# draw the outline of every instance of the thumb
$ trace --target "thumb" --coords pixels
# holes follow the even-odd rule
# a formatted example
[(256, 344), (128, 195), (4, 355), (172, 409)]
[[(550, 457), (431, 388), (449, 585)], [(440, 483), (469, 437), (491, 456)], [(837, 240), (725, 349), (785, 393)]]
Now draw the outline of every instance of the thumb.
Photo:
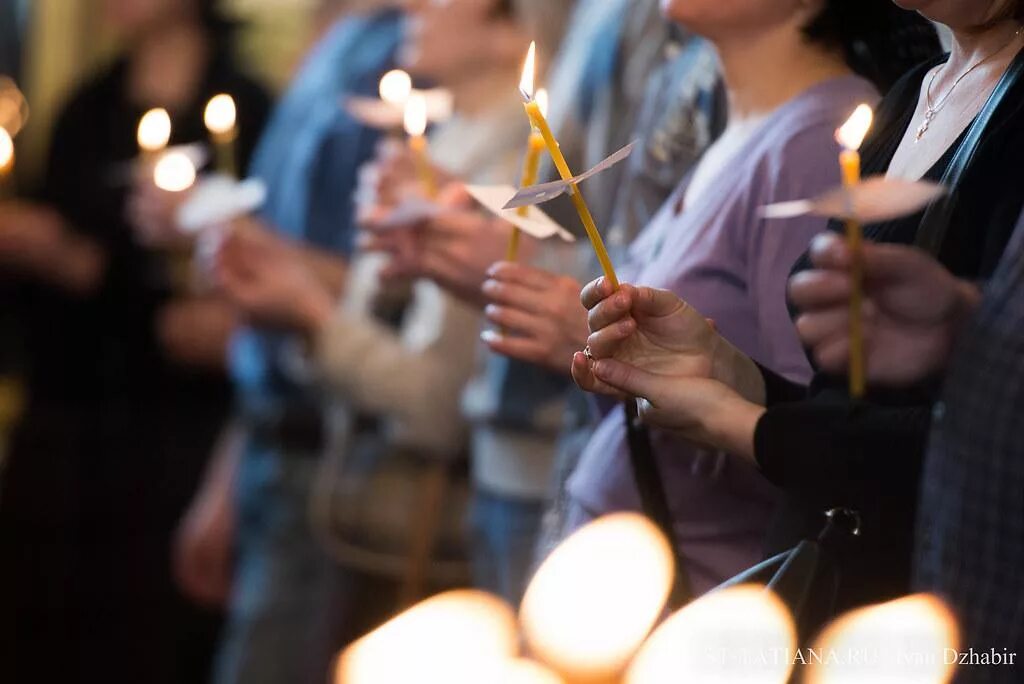
[(597, 379), (629, 396), (646, 398), (652, 401), (652, 394), (657, 393), (659, 384), (666, 381), (649, 372), (614, 359), (602, 359), (594, 362), (592, 372)]

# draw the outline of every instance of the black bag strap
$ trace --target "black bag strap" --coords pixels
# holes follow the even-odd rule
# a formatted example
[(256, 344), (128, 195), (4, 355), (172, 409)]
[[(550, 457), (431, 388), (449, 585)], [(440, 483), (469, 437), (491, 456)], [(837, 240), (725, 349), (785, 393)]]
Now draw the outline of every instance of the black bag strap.
[(1024, 51), (1022, 49), (1011, 63), (983, 108), (972, 124), (967, 134), (961, 143), (941, 181), (948, 191), (947, 195), (931, 204), (927, 209), (921, 222), (916, 241), (917, 246), (927, 251), (935, 257), (939, 254), (950, 227), (957, 202), (957, 191), (967, 170), (971, 165), (983, 141), (986, 132), (1009, 91), (1020, 82), (1024, 69)]
[(672, 549), (675, 568), (673, 589), (669, 601), (670, 607), (677, 608), (686, 604), (692, 596), (682, 559), (676, 544), (672, 517), (660, 470), (652, 449), (649, 431), (639, 418), (637, 400), (630, 399), (624, 402), (624, 409), (631, 468), (639, 493), (643, 512), (659, 529), (668, 541)]

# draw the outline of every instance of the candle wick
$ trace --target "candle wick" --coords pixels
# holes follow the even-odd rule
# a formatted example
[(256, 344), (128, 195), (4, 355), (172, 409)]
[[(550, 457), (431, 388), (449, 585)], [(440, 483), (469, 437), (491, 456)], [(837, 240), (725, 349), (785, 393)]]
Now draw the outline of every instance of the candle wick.
[(522, 97), (524, 102), (528, 104), (533, 101), (533, 97), (523, 89), (520, 87), (519, 92)]

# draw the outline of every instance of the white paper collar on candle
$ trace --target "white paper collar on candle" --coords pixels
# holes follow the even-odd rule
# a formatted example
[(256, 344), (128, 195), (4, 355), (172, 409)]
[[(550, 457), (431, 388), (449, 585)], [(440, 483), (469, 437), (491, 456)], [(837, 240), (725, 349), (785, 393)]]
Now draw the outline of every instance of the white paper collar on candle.
[(262, 180), (256, 179), (237, 181), (227, 176), (218, 174), (206, 177), (198, 183), (187, 201), (179, 209), (176, 217), (180, 230), (187, 232), (198, 232), (207, 227), (224, 223), (253, 212), (261, 207), (266, 199), (266, 187)]
[(510, 185), (468, 185), (465, 189), (477, 202), (494, 215), (512, 224), (532, 237), (542, 240), (557, 236), (568, 243), (576, 240), (575, 236), (557, 223), (538, 207), (530, 206), (526, 217), (519, 215), (518, 211), (502, 208), (517, 193), (516, 188)]
[(841, 219), (854, 219), (866, 224), (892, 220), (914, 214), (946, 193), (946, 188), (936, 183), (885, 178), (879, 176), (870, 178), (852, 188), (835, 188), (815, 198), (772, 204), (760, 208), (760, 217), (767, 219), (786, 219), (809, 215)]
[[(356, 120), (371, 127), (384, 130), (400, 129), (403, 125), (405, 110), (404, 103), (391, 102), (376, 98), (351, 96), (344, 99), (343, 108)], [(428, 121), (434, 123), (443, 122), (451, 118), (454, 106), (452, 93), (448, 89), (438, 88), (418, 92), (425, 98)]]
[(629, 157), (638, 143), (634, 141), (608, 157), (589, 170), (567, 181), (561, 180), (543, 184), (535, 185), (520, 189), (505, 205), (502, 209), (512, 209), (545, 203), (558, 197), (568, 192), (571, 185), (580, 183), (609, 169)]

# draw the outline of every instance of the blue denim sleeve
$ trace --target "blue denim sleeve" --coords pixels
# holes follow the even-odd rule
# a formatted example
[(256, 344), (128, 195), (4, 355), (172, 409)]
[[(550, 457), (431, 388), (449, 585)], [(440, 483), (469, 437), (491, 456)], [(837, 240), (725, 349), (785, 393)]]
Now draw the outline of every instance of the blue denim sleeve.
[(378, 137), (377, 132), (358, 124), (345, 114), (339, 114), (339, 119), (324, 138), (319, 148), (311, 173), (307, 233), (309, 240), (320, 247), (346, 255), (353, 251), (356, 233), (354, 195), (358, 179), (359, 168), (372, 158)]

